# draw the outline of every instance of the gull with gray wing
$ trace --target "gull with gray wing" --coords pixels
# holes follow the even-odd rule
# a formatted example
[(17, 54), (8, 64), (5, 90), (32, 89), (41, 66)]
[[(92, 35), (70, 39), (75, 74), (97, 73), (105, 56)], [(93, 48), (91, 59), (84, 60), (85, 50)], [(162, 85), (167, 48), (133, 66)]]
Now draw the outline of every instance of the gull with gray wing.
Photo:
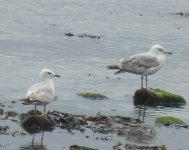
[(118, 71), (114, 73), (117, 74), (127, 72), (139, 75), (141, 75), (141, 88), (143, 88), (143, 79), (145, 75), (146, 85), (146, 90), (148, 87), (147, 80), (147, 76), (155, 73), (161, 69), (164, 64), (166, 60), (166, 54), (172, 54), (172, 52), (159, 45), (153, 45), (149, 52), (144, 53), (140, 53), (132, 56), (128, 58), (121, 59), (119, 63), (115, 65), (107, 66), (108, 69), (118, 69)]

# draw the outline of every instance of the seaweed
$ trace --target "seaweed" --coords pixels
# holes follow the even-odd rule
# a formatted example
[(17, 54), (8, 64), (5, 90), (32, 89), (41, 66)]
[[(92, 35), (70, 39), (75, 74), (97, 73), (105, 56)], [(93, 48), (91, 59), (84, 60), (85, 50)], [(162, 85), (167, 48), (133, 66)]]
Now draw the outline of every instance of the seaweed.
[(108, 99), (108, 97), (99, 93), (95, 93), (87, 92), (85, 93), (79, 93), (78, 95), (83, 97), (86, 98), (94, 100), (99, 100)]

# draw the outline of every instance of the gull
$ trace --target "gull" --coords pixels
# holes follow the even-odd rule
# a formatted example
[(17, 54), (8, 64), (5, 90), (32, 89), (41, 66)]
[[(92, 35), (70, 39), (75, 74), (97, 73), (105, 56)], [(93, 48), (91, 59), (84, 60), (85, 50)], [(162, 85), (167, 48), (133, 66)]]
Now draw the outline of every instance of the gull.
[(126, 72), (140, 75), (141, 75), (141, 90), (143, 87), (143, 79), (145, 75), (146, 86), (146, 90), (148, 88), (147, 79), (148, 75), (151, 75), (155, 73), (160, 70), (165, 63), (167, 54), (172, 54), (172, 52), (159, 45), (153, 45), (150, 50), (150, 51), (144, 53), (140, 53), (132, 56), (128, 58), (121, 59), (119, 63), (115, 65), (107, 66), (108, 69), (118, 69), (118, 71), (114, 73), (117, 74)]
[(57, 97), (55, 95), (55, 89), (54, 82), (52, 78), (55, 77), (60, 77), (60, 75), (55, 74), (52, 70), (48, 69), (42, 69), (40, 75), (40, 82), (33, 84), (28, 90), (26, 94), (25, 101), (23, 104), (34, 104), (36, 110), (36, 105), (43, 105), (44, 107), (44, 115), (46, 110), (46, 105), (55, 100), (56, 100)]

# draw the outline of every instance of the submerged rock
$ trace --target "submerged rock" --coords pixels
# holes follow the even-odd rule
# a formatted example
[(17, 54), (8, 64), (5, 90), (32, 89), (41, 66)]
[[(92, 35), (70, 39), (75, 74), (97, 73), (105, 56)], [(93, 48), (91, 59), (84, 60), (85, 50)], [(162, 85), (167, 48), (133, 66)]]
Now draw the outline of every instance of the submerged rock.
[[(77, 37), (84, 38), (89, 38), (96, 39), (100, 39), (102, 36), (93, 35), (84, 33), (85, 34), (80, 34), (76, 35)], [(75, 36), (75, 34), (68, 32), (69, 33), (65, 33), (64, 35), (70, 37)]]
[(76, 145), (72, 145), (71, 147), (70, 145), (70, 150), (97, 150), (99, 149), (95, 149), (82, 146)]
[(74, 36), (74, 34), (70, 33), (65, 33), (65, 36), (72, 37), (70, 36)]
[(146, 145), (142, 144), (144, 145), (140, 144), (136, 145), (138, 144), (126, 144), (125, 146), (126, 150), (167, 150), (166, 146), (164, 145), (151, 145), (153, 144), (149, 145), (151, 144)]
[(78, 95), (83, 97), (86, 98), (94, 100), (99, 100), (108, 99), (108, 97), (99, 93), (95, 93), (87, 92), (85, 93), (79, 93)]
[(186, 17), (189, 17), (189, 12), (181, 12), (183, 11), (176, 13), (173, 14)]
[(186, 102), (182, 96), (171, 93), (160, 89), (153, 89), (151, 88), (150, 90), (144, 89), (140, 89), (135, 92), (134, 97), (134, 105), (138, 105), (161, 106), (172, 107), (176, 107), (181, 106), (186, 104)]
[(102, 36), (91, 35), (87, 34), (83, 33), (85, 34), (81, 34), (77, 36), (83, 38), (85, 37), (86, 39), (87, 37), (96, 39), (100, 39)]

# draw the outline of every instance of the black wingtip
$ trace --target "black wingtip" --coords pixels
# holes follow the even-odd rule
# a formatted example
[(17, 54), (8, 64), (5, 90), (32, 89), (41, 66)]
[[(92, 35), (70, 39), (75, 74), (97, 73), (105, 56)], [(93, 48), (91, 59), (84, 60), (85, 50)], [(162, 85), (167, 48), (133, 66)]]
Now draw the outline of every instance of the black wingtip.
[(116, 65), (110, 65), (112, 66), (107, 66), (108, 69), (118, 69), (120, 68)]
[(113, 74), (117, 75), (116, 74), (124, 73), (126, 71), (122, 69), (119, 70)]

